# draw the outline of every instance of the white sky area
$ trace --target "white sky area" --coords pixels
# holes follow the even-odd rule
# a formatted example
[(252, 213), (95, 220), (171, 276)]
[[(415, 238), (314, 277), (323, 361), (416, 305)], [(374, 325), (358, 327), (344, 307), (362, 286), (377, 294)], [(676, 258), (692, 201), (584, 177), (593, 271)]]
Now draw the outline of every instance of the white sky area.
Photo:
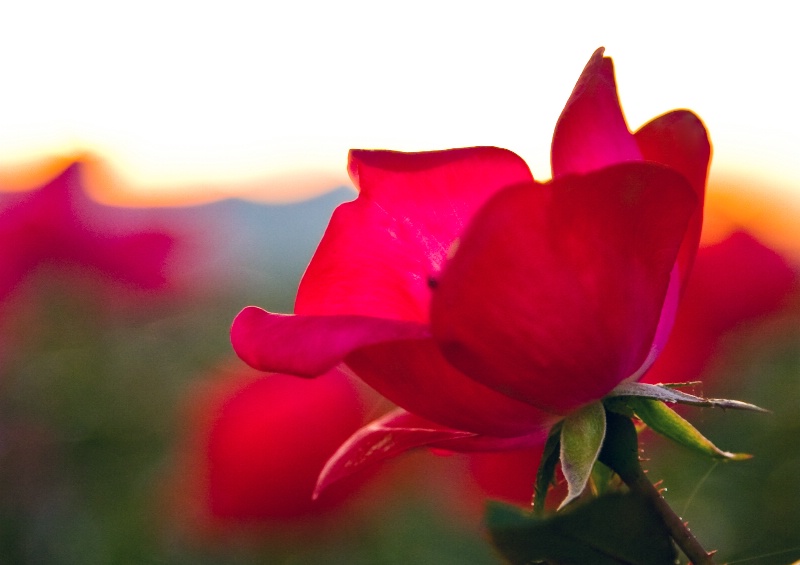
[(238, 194), (266, 200), (297, 198), (349, 183), (345, 170), (347, 150), (352, 147), (422, 150), (474, 145), (498, 145), (524, 156), (537, 179), (549, 178), (549, 146), (555, 122), (590, 54), (602, 44), (615, 63), (621, 100), (631, 129), (672, 108), (692, 108), (707, 124), (715, 147), (714, 173), (743, 178), (800, 199), (800, 111), (797, 104), (797, 31), (791, 3), (760, 2), (743, 9), (727, 3), (700, 2), (481, 2), (312, 2), (145, 0), (124, 3), (101, 0), (42, 1), (28, 0), (0, 3), (0, 168), (59, 154), (84, 151), (103, 157), (123, 181), (112, 197), (141, 202), (166, 191), (195, 200)]

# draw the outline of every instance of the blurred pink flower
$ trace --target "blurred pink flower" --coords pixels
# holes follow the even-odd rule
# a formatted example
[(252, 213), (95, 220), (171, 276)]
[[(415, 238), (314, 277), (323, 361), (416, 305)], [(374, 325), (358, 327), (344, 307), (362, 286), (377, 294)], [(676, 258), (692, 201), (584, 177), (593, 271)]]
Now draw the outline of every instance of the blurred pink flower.
[(0, 193), (0, 359), (5, 361), (41, 330), (40, 309), (54, 290), (79, 299), (88, 298), (97, 309), (91, 313), (104, 312), (117, 316), (123, 312), (138, 312), (141, 306), (155, 298), (176, 298), (178, 289), (176, 272), (170, 269), (176, 261), (177, 238), (160, 227), (152, 211), (114, 208), (96, 203), (86, 195), (82, 181), (83, 163), (73, 163), (51, 181), (32, 191)]
[(81, 180), (81, 163), (74, 163), (54, 179), (38, 189), (28, 192), (0, 194), (0, 301), (10, 294), (24, 278), (42, 265), (50, 265), (63, 269), (85, 270), (127, 288), (146, 290), (161, 290), (169, 284), (164, 269), (174, 243), (172, 236), (160, 230), (126, 226), (125, 213), (93, 202), (85, 195)]
[(599, 49), (588, 62), (557, 124), (552, 145), (553, 182), (536, 184), (525, 162), (509, 151), (488, 147), (410, 154), (385, 151), (350, 151), (349, 172), (360, 193), (356, 200), (338, 207), (299, 287), (294, 316), (273, 314), (251, 306), (240, 312), (232, 326), (232, 342), (239, 356), (255, 368), (313, 378), (342, 363), (400, 408), (356, 433), (331, 460), (320, 485), (325, 486), (364, 464), (422, 444), (460, 451), (502, 449), (539, 444), (551, 425), (584, 404), (600, 399), (622, 381), (641, 378), (664, 345), (698, 245), (710, 148), (704, 126), (688, 111), (671, 112), (650, 122), (635, 134), (629, 132), (618, 101), (612, 63)]

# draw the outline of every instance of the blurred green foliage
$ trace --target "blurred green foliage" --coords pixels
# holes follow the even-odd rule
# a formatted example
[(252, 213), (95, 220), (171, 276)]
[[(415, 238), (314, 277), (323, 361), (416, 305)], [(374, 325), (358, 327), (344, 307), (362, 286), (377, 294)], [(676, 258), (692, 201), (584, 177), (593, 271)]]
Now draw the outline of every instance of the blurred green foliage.
[(36, 279), (36, 296), (42, 298), (8, 333), (25, 335), (2, 369), (0, 380), (0, 564), (182, 564), (319, 563), (365, 565), (376, 563), (490, 563), (497, 562), (485, 541), (452, 516), (436, 497), (408, 481), (398, 481), (387, 502), (335, 529), (322, 523), (311, 544), (307, 532), (294, 533), (291, 525), (257, 536), (232, 536), (206, 542), (183, 532), (170, 518), (168, 477), (181, 427), (180, 412), (182, 398), (194, 383), (231, 355), (228, 334), (231, 319), (245, 302), (256, 302), (278, 310), (289, 306), (294, 289), (263, 290), (221, 289), (203, 298), (139, 308), (132, 312), (110, 314), (91, 292), (78, 292), (57, 273), (47, 273)]
[[(134, 309), (111, 311), (89, 290), (80, 291), (58, 271), (43, 271), (33, 282), (37, 302), (5, 328), (15, 343), (0, 367), (0, 564), (301, 564), (489, 564), (501, 561), (472, 522), (460, 519), (446, 496), (436, 497), (437, 483), (420, 474), (395, 482), (378, 504), (354, 501), (352, 521), (334, 528), (322, 521), (318, 531), (297, 533), (289, 526), (265, 530), (260, 535), (203, 540), (187, 535), (170, 519), (168, 481), (181, 424), (180, 405), (189, 387), (223, 360), (232, 358), (227, 332), (234, 314), (245, 304), (254, 303), (280, 311), (289, 311), (294, 290), (289, 283), (265, 287), (231, 286), (180, 300), (144, 302)], [(769, 415), (686, 408), (681, 413), (721, 448), (755, 454), (749, 462), (712, 463), (646, 433), (643, 437), (650, 479), (664, 481), (665, 496), (707, 547), (720, 549), (718, 563), (785, 564), (800, 557), (800, 329), (796, 306), (779, 317), (728, 335), (701, 392), (707, 396), (742, 399), (773, 410)]]
[(668, 502), (686, 521), (707, 549), (718, 549), (717, 563), (763, 565), (784, 565), (800, 559), (800, 431), (800, 324), (796, 306), (784, 312), (782, 316), (731, 334), (724, 341), (716, 362), (706, 374), (703, 391), (707, 396), (743, 399), (771, 410), (771, 415), (686, 407), (682, 414), (720, 447), (753, 454), (753, 459), (740, 462), (712, 462), (648, 433), (644, 436), (646, 464), (652, 481), (663, 480), (664, 495)]

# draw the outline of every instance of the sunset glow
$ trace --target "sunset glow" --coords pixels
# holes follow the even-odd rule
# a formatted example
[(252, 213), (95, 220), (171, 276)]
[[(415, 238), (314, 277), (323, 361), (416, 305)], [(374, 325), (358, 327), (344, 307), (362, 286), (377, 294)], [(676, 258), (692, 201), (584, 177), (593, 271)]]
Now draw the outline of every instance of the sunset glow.
[(690, 107), (707, 122), (715, 148), (712, 182), (720, 175), (761, 179), (756, 189), (800, 200), (800, 169), (794, 156), (800, 154), (800, 115), (793, 99), (789, 17), (771, 16), (768, 34), (742, 45), (742, 29), (754, 25), (751, 13), (724, 13), (690, 2), (671, 3), (668, 14), (632, 2), (571, 8), (509, 2), (478, 9), (447, 3), (429, 4), (406, 2), (394, 9), (353, 1), (310, 7), (245, 1), (228, 3), (224, 9), (182, 1), (136, 3), (136, 9), (90, 0), (69, 3), (41, 2), (13, 3), (1, 9), (4, 88), (0, 97), (0, 179), (5, 189), (23, 188), (31, 170), (60, 156), (89, 155), (105, 182), (95, 184), (93, 196), (108, 203), (148, 205), (206, 201), (233, 195), (268, 201), (299, 199), (349, 183), (345, 169), (346, 150), (353, 147), (419, 150), (475, 145), (497, 145), (514, 150), (529, 163), (537, 179), (549, 178), (549, 147), (553, 126), (577, 74), (595, 48), (603, 44), (614, 59), (628, 122), (633, 130), (652, 116), (677, 107)]

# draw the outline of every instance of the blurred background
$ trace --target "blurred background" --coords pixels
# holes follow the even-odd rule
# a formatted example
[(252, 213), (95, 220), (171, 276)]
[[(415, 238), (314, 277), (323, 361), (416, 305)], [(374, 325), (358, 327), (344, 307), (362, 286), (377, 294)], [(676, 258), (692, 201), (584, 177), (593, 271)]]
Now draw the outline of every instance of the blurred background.
[(796, 36), (792, 16), (770, 1), (746, 11), (695, 2), (670, 2), (669, 10), (620, 1), (556, 7), (524, 2), (495, 2), (481, 6), (447, 2), (297, 4), (235, 1), (219, 5), (174, 1), (119, 3), (80, 0), (4, 3), (0, 8), (0, 505), (0, 563), (348, 563), (499, 563), (480, 527), (486, 497), (527, 504), (539, 453), (529, 451), (477, 456), (413, 453), (349, 480), (311, 504), (308, 497), (319, 468), (345, 437), (389, 407), (372, 392), (336, 373), (317, 381), (261, 377), (233, 357), (227, 331), (236, 311), (249, 304), (290, 313), (297, 284), (335, 206), (356, 196), (344, 170), (349, 147), (420, 150), (495, 144), (523, 155), (538, 180), (549, 178), (549, 141), (557, 118), (591, 52), (603, 44), (615, 62), (620, 96), (631, 130), (671, 108), (689, 107), (704, 119), (714, 144), (703, 244), (673, 336), (650, 382), (703, 379), (701, 393), (750, 401), (773, 410), (770, 416), (693, 410), (686, 416), (723, 449), (754, 453), (754, 460), (733, 464), (711, 464), (647, 434), (645, 446), (651, 477), (665, 480), (666, 497), (708, 547), (719, 548), (720, 563), (783, 564), (800, 558), (800, 309), (796, 279), (800, 250), (800, 111), (794, 100)]

